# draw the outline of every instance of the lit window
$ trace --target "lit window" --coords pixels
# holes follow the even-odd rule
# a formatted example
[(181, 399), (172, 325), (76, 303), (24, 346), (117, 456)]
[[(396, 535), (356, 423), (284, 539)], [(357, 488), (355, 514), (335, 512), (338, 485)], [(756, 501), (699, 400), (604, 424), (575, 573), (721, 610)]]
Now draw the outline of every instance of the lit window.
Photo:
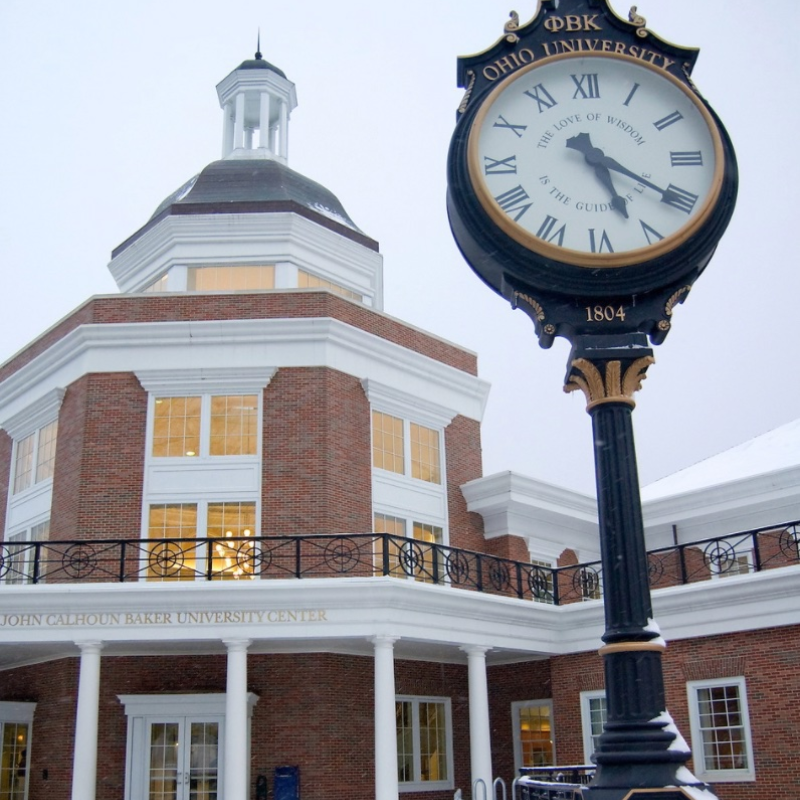
[[(388, 561), (384, 560), (383, 538), (376, 543), (375, 559), (376, 571), (379, 574), (388, 574), (395, 577), (407, 577), (430, 582), (434, 580), (433, 563), (435, 555), (431, 548), (415, 546), (408, 538), (407, 530), (410, 524), (405, 519), (376, 512), (374, 516), (375, 533), (388, 533), (397, 538), (388, 542)], [(411, 539), (424, 544), (441, 544), (443, 540), (443, 529), (438, 526), (417, 522), (411, 522)]]
[(405, 475), (407, 462), (411, 467), (410, 474), (412, 478), (432, 483), (441, 484), (440, 432), (390, 415), (379, 411), (372, 411), (373, 467)]
[(24, 800), (27, 796), (31, 726), (36, 703), (0, 702), (0, 797), (4, 800)]
[(554, 766), (554, 744), (552, 718), (552, 703), (548, 700), (513, 702), (512, 708), (515, 760), (516, 771), (523, 767)]
[(258, 395), (217, 396), (173, 397), (157, 397), (154, 402), (152, 455), (156, 457), (244, 456), (257, 455)]
[[(257, 554), (255, 540), (249, 540), (256, 535), (256, 502), (233, 502), (174, 503), (154, 504), (149, 506), (148, 539), (158, 541), (149, 545), (148, 564), (148, 578), (152, 580), (191, 580), (207, 578), (210, 574), (213, 579), (236, 579), (253, 577)], [(217, 540), (212, 544), (201, 539), (207, 538)]]
[(363, 302), (363, 295), (357, 293), (337, 284), (311, 274), (302, 270), (298, 270), (298, 288), (324, 288), (347, 298)]
[(695, 772), (699, 778), (715, 782), (755, 780), (755, 774), (746, 693), (745, 678), (739, 677), (720, 680), (695, 681), (687, 683)]
[[(10, 534), (6, 537), (8, 556), (5, 574), (5, 584), (18, 584), (29, 583), (33, 581), (36, 555), (36, 542), (46, 541), (49, 537), (49, 519), (27, 529)], [(0, 798), (3, 798), (2, 792)]]
[(267, 290), (275, 288), (275, 266), (226, 266), (224, 267), (203, 267), (189, 268), (187, 276), (187, 290), (192, 291), (248, 291)]
[(450, 715), (450, 702), (447, 698), (398, 697), (396, 701), (396, 723), (398, 752), (398, 782), (401, 791), (438, 790), (451, 789), (453, 785), (452, 772), (452, 729)]
[(168, 291), (168, 276), (166, 273), (142, 290), (145, 293), (160, 293)]
[(581, 713), (584, 753), (584, 762), (588, 764), (592, 763), (592, 755), (597, 750), (600, 736), (603, 732), (607, 717), (606, 695), (604, 691), (588, 691), (581, 693)]
[(55, 455), (57, 439), (57, 421), (53, 421), (25, 437), (16, 441), (15, 446), (13, 486), (13, 495), (21, 492), (42, 481), (52, 478), (55, 464)]

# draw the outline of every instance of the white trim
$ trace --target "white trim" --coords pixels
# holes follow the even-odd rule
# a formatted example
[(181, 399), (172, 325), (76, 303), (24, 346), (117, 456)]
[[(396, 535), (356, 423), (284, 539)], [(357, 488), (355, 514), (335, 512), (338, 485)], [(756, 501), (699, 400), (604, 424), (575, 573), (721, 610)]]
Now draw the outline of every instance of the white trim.
[(0, 723), (17, 722), (23, 722), (30, 725), (33, 721), (35, 711), (37, 704), (36, 702), (28, 702), (0, 701)]
[(392, 386), (380, 383), (372, 379), (366, 378), (361, 382), (372, 409), (421, 424), (427, 427), (442, 430), (450, 424), (458, 412)]
[(596, 690), (584, 691), (580, 693), (580, 707), (581, 723), (582, 741), (584, 757), (584, 764), (591, 764), (594, 751), (594, 747), (591, 726), (591, 701), (598, 699), (606, 700), (606, 693), (604, 689), (602, 690)]
[(448, 779), (443, 781), (423, 781), (417, 780), (405, 782), (399, 780), (398, 785), (399, 793), (452, 790), (455, 784), (454, 778), (453, 729), (452, 722), (451, 699), (447, 697), (408, 695), (404, 694), (395, 696), (395, 702), (412, 702), (413, 758), (415, 778), (419, 775), (420, 757), (419, 703), (435, 703), (444, 705), (446, 732), (446, 759)]
[(406, 392), (407, 396), (436, 397), (439, 406), (472, 419), (481, 420), (488, 396), (489, 384), (475, 376), (333, 318), (284, 319), (225, 320), (182, 322), (95, 324), (79, 326), (7, 378), (0, 386), (0, 417), (17, 413), (57, 386), (68, 386), (87, 373), (135, 372), (156, 369), (167, 371), (204, 367), (208, 369), (252, 367), (254, 363), (266, 361), (270, 367), (328, 367), (361, 379), (369, 378)]
[[(752, 739), (745, 676), (736, 676), (686, 682), (689, 710), (694, 771), (698, 778), (712, 783), (729, 782), (751, 782), (756, 780)], [(739, 710), (741, 717), (748, 767), (743, 769), (715, 770), (706, 768), (703, 740), (700, 724), (699, 711), (698, 690), (703, 689), (736, 686), (738, 690)]]

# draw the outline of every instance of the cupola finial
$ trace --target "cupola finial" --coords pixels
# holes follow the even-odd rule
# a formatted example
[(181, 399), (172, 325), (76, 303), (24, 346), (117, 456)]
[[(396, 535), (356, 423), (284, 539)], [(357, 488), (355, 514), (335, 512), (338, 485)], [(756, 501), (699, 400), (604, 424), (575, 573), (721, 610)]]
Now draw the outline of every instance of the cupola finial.
[(262, 60), (263, 56), (260, 50), (260, 26), (258, 30), (257, 43), (257, 50), (255, 54), (255, 59), (258, 60)]

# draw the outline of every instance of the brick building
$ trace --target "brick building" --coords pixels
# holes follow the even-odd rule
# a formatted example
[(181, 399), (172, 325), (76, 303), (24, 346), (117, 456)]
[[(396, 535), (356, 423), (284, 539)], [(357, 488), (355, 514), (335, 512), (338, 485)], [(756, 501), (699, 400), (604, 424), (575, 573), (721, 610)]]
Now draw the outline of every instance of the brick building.
[[(0, 800), (231, 800), (289, 796), (297, 781), (303, 798), (451, 798), (458, 789), (479, 800), (498, 775), (509, 787), (519, 766), (588, 763), (604, 714), (603, 677), (597, 649), (604, 624), (595, 503), (587, 497), (511, 473), (482, 476), (479, 425), (488, 394), (473, 353), (383, 314), (382, 265), (377, 243), (356, 227), (333, 193), (287, 167), (288, 120), (296, 101), (293, 83), (257, 53), (216, 87), (224, 114), (223, 156), (165, 200), (145, 225), (113, 251), (109, 267), (121, 294), (91, 298), (0, 367), (0, 514)], [(796, 521), (800, 515), (800, 443), (792, 426), (746, 448), (651, 487), (645, 507), (654, 607), (670, 646), (665, 661), (669, 709), (695, 752), (694, 773), (714, 784), (721, 800), (794, 798), (800, 783), (789, 710), (800, 695), (800, 576)]]

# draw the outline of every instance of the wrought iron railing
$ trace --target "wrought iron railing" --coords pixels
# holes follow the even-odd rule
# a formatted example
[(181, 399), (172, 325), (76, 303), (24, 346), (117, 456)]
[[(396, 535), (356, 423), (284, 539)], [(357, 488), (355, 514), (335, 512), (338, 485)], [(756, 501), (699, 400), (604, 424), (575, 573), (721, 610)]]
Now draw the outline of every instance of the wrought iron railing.
[(595, 772), (595, 767), (591, 765), (580, 765), (578, 766), (563, 766), (524, 768), (520, 769), (520, 778), (516, 781), (513, 800), (583, 800), (583, 788), (589, 784)]
[[(552, 568), (383, 533), (325, 535), (128, 540), (19, 541), (0, 542), (0, 585), (87, 582), (163, 582), (209, 580), (253, 580), (388, 576), (559, 605), (602, 598), (603, 576), (600, 561)], [(651, 588), (656, 589), (800, 563), (800, 521), (650, 551), (649, 558)]]

